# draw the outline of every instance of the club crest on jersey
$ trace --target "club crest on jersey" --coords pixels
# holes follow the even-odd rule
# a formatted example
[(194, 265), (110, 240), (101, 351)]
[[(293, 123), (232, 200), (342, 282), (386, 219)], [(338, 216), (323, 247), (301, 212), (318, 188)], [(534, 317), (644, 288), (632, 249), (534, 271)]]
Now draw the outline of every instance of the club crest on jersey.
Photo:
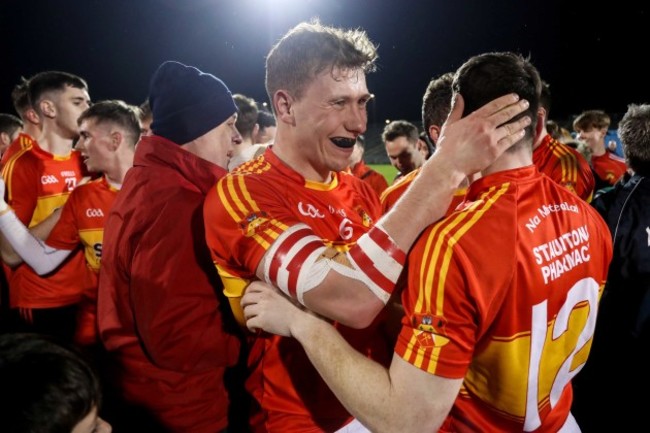
[(429, 314), (415, 314), (412, 320), (413, 326), (416, 330), (416, 337), (420, 345), (424, 347), (441, 347), (445, 345), (449, 342), (446, 331), (446, 326), (447, 320), (442, 316), (436, 316)]
[(373, 220), (372, 219), (366, 212), (362, 207), (357, 210), (362, 220), (362, 223), (364, 227), (369, 227), (373, 224)]
[(268, 225), (270, 218), (268, 214), (263, 211), (258, 211), (260, 212), (255, 212), (248, 215), (241, 221), (240, 221), (239, 225), (243, 232), (246, 237), (250, 237), (254, 235)]

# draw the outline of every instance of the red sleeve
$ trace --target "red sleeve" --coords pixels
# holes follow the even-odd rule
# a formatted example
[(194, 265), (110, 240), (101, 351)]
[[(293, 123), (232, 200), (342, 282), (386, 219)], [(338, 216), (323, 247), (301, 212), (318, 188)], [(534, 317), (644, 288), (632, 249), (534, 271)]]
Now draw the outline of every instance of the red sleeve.
[(204, 206), (204, 215), (206, 223), (206, 237), (212, 254), (217, 263), (232, 274), (247, 279), (253, 277), (257, 268), (265, 253), (279, 235), (289, 227), (301, 222), (276, 198), (277, 192), (269, 192), (264, 184), (251, 176), (225, 176), (208, 194)]
[(40, 177), (36, 163), (36, 159), (30, 158), (28, 154), (22, 152), (17, 154), (5, 164), (2, 171), (6, 186), (6, 196), (7, 202), (14, 210), (18, 218), (28, 227), (30, 223), (35, 209), (38, 196), (38, 182)]

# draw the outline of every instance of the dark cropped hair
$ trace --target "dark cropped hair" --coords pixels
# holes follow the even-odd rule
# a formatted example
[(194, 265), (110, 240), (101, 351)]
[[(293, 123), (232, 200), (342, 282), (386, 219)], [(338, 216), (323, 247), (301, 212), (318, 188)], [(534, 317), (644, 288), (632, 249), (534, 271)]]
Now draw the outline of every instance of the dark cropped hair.
[(384, 142), (388, 141), (392, 141), (400, 137), (406, 137), (409, 142), (413, 144), (417, 143), (419, 136), (419, 132), (417, 127), (413, 123), (403, 120), (395, 120), (386, 125), (382, 133), (382, 139)]
[(266, 60), (266, 89), (271, 102), (275, 92), (281, 89), (285, 89), (293, 93), (294, 97), (300, 98), (307, 85), (319, 74), (328, 69), (332, 70), (336, 68), (347, 69), (360, 69), (367, 73), (374, 71), (377, 57), (376, 47), (369, 39), (365, 31), (359, 29), (347, 30), (322, 25), (317, 19), (310, 22), (303, 22), (288, 31), (271, 49)]
[(11, 95), (13, 105), (15, 110), (18, 115), (22, 117), (25, 111), (32, 107), (31, 106), (29, 98), (29, 93), (28, 84), (27, 80), (22, 76), (20, 81), (13, 89)]
[(141, 122), (146, 119), (151, 118), (152, 118), (152, 112), (151, 108), (148, 97), (147, 99), (142, 102), (138, 107), (138, 117)]
[(124, 102), (119, 100), (105, 100), (94, 104), (83, 112), (78, 119), (77, 123), (80, 125), (84, 120), (93, 119), (97, 124), (108, 123), (114, 123), (127, 131), (131, 137), (131, 144), (135, 145), (139, 139), (140, 133), (139, 109)]
[(259, 126), (260, 130), (270, 127), (276, 126), (276, 120), (274, 115), (269, 111), (265, 109), (260, 109), (258, 112), (257, 123)]
[(10, 136), (14, 134), (17, 130), (23, 127), (23, 121), (16, 116), (10, 114), (4, 113), (0, 113), (0, 132), (4, 132)]
[(465, 103), (463, 116), (470, 114), (496, 98), (512, 93), (518, 94), (520, 98), (529, 101), (529, 108), (514, 118), (516, 119), (526, 116), (530, 116), (531, 124), (525, 128), (526, 134), (525, 139), (508, 150), (511, 151), (525, 144), (531, 146), (537, 121), (537, 114), (542, 85), (539, 73), (529, 60), (518, 54), (510, 52), (490, 52), (472, 57), (458, 69), (454, 78), (453, 88), (455, 92), (462, 95)]
[(44, 71), (35, 75), (28, 80), (29, 101), (31, 106), (36, 109), (40, 101), (43, 97), (45, 93), (53, 91), (61, 91), (65, 90), (66, 86), (87, 90), (88, 86), (85, 80), (78, 76), (67, 72), (57, 71)]
[(639, 105), (631, 104), (623, 117), (618, 124), (618, 134), (621, 140), (627, 164), (635, 173), (644, 176), (650, 175), (650, 104), (645, 104)]
[(47, 337), (35, 334), (8, 333), (0, 335), (0, 399), (3, 403), (0, 407), (2, 431), (17, 433), (68, 433), (95, 408), (101, 407), (101, 396), (100, 383), (94, 370), (76, 350), (56, 343)]
[(255, 100), (242, 94), (236, 93), (232, 97), (237, 107), (238, 116), (235, 125), (239, 133), (245, 138), (251, 138), (254, 129), (257, 122), (258, 114), (258, 109)]
[(600, 129), (604, 128), (608, 128), (611, 122), (610, 117), (604, 111), (600, 110), (588, 110), (583, 112), (575, 118), (573, 122), (573, 126), (574, 130), (590, 131), (593, 128)]
[(428, 138), (429, 127), (436, 125), (440, 127), (445, 121), (450, 111), (453, 92), (452, 88), (453, 76), (453, 72), (448, 72), (430, 80), (423, 97), (422, 110), (422, 124)]

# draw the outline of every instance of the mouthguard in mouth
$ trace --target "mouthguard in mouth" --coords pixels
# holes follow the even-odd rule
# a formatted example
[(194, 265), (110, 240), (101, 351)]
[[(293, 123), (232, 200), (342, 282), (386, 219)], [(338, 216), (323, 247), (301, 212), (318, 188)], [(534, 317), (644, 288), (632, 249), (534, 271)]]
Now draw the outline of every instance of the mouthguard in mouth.
[(337, 147), (344, 148), (350, 148), (354, 146), (356, 142), (356, 139), (351, 138), (337, 137), (335, 138), (330, 138), (330, 139)]

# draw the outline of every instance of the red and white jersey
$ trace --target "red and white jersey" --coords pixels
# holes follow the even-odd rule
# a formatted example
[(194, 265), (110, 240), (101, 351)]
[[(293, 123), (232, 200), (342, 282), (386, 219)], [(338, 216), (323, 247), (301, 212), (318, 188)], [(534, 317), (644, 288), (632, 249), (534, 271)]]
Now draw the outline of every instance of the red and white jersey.
[[(17, 216), (26, 226), (31, 227), (41, 222), (57, 208), (63, 206), (83, 175), (82, 162), (78, 152), (73, 150), (67, 157), (55, 156), (43, 150), (35, 142), (32, 146), (19, 150), (3, 165), (2, 174), (6, 184), (7, 203), (14, 209)], [(50, 308), (68, 305), (78, 302), (83, 290), (86, 268), (82, 251), (80, 249), (71, 254), (56, 271), (42, 277), (38, 275), (26, 264), (22, 264), (11, 272), (9, 281), (11, 306), (25, 308)]]
[[(319, 183), (308, 181), (279, 160), (270, 148), (260, 157), (241, 165), (238, 169), (224, 177), (208, 194), (204, 207), (207, 242), (222, 277), (255, 278), (255, 272), (264, 254), (281, 234), (297, 224), (306, 224), (323, 243), (345, 252), (365, 233), (380, 216), (380, 205), (376, 193), (363, 181), (346, 172), (333, 173), (330, 183)], [(278, 432), (335, 431), (352, 419), (315, 370), (299, 343), (293, 339), (263, 334), (255, 340), (249, 361), (252, 372), (246, 386), (260, 404), (265, 414), (265, 429)], [(362, 330), (355, 330), (336, 324), (342, 335), (359, 351), (385, 364), (389, 362), (392, 348), (378, 329), (380, 318), (372, 326)], [(240, 291), (224, 290), (227, 296), (233, 298), (242, 296), (243, 284)]]
[(461, 391), (441, 431), (557, 431), (568, 418), (572, 400), (571, 378), (584, 366), (591, 346), (598, 304), (612, 256), (611, 236), (603, 220), (588, 203), (542, 174), (532, 166), (491, 174), (476, 181), (471, 185), (463, 207), (425, 230), (409, 253), (408, 288), (402, 294), (405, 316), (396, 347), (397, 354), (417, 368), (442, 377), (464, 379)]
[(599, 156), (591, 155), (591, 164), (595, 173), (600, 179), (609, 184), (613, 185), (624, 175), (627, 170), (627, 166), (625, 160), (611, 152), (607, 151), (602, 155)]
[(590, 201), (592, 197), (595, 183), (594, 177), (588, 162), (578, 151), (561, 142), (555, 140), (552, 136), (547, 134), (538, 147), (533, 150), (533, 163), (537, 166), (538, 170), (548, 176), (557, 183), (567, 188), (575, 193), (584, 200)]

